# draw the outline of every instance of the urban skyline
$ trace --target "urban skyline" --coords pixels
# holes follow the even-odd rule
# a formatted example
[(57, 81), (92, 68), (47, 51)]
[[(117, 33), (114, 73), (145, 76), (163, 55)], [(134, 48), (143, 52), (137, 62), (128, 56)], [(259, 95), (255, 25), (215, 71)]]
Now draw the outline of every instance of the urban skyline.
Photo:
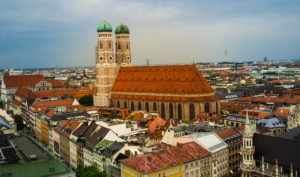
[(42, 68), (59, 66), (63, 67), (84, 66), (93, 66), (95, 62), (95, 52), (96, 26), (104, 20), (112, 24), (113, 28), (122, 23), (127, 24), (133, 34), (132, 43), (132, 57), (135, 65), (144, 65), (149, 58), (151, 64), (188, 64), (194, 62), (212, 62), (225, 61), (224, 51), (228, 50), (228, 60), (233, 61), (245, 61), (249, 60), (260, 61), (266, 56), (270, 59), (281, 60), (299, 58), (299, 51), (297, 47), (300, 37), (298, 32), (300, 27), (299, 16), (299, 3), (295, 1), (286, 2), (274, 1), (242, 1), (228, 1), (224, 2), (218, 1), (190, 1), (186, 3), (175, 1), (150, 1), (128, 1), (124, 2), (118, 1), (76, 1), (71, 4), (65, 1), (42, 2), (36, 1), (25, 2), (21, 0), (12, 2), (1, 2), (1, 11), (0, 20), (1, 26), (0, 59), (2, 63), (1, 68)]

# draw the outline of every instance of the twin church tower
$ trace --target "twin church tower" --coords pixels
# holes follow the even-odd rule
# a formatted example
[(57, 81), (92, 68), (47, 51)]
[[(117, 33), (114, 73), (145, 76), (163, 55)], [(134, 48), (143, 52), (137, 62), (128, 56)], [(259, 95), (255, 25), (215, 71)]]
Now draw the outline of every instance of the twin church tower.
[(109, 97), (120, 67), (132, 66), (131, 57), (130, 46), (129, 29), (126, 25), (122, 24), (115, 28), (115, 54), (114, 51), (112, 35), (113, 30), (111, 25), (105, 21), (98, 25), (97, 32), (98, 36), (97, 43), (96, 54), (97, 58), (96, 63), (96, 92), (94, 98), (94, 106), (109, 106)]

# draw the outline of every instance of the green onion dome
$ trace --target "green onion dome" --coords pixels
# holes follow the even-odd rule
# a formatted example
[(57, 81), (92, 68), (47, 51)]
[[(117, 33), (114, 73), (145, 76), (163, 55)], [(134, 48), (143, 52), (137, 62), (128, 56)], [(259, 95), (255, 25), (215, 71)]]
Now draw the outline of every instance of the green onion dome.
[(115, 34), (129, 34), (130, 33), (129, 29), (126, 25), (122, 24), (120, 25), (118, 25), (115, 30)]
[(112, 26), (108, 23), (105, 21), (103, 21), (103, 22), (99, 24), (97, 28), (97, 32), (112, 32)]

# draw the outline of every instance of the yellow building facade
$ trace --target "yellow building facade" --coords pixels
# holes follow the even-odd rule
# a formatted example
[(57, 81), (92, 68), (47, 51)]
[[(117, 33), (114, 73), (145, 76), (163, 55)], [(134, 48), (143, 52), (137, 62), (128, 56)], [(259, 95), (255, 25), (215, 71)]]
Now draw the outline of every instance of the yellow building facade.
[(122, 177), (162, 177), (166, 176), (173, 177), (183, 177), (184, 175), (184, 164), (177, 165), (173, 166), (163, 169), (146, 174), (145, 174), (134, 169), (130, 167), (123, 164), (121, 166), (121, 173)]

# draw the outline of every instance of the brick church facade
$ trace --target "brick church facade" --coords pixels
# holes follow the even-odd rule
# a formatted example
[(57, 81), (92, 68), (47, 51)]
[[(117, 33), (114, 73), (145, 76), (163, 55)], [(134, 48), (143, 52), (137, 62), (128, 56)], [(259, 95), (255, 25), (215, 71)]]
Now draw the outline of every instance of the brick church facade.
[(131, 61), (130, 43), (129, 36), (129, 30), (127, 26), (122, 24), (115, 29), (116, 37), (116, 59), (114, 59), (112, 44), (112, 27), (106, 21), (99, 25), (97, 30), (98, 34), (96, 73), (96, 92), (94, 98), (94, 102), (96, 106), (109, 106), (132, 109), (132, 111), (143, 110), (150, 112), (158, 112), (162, 118), (169, 119), (185, 119), (190, 120), (194, 118), (201, 112), (219, 113), (219, 102), (214, 90), (197, 69), (194, 65), (181, 65), (159, 66), (141, 66), (133, 67)]

